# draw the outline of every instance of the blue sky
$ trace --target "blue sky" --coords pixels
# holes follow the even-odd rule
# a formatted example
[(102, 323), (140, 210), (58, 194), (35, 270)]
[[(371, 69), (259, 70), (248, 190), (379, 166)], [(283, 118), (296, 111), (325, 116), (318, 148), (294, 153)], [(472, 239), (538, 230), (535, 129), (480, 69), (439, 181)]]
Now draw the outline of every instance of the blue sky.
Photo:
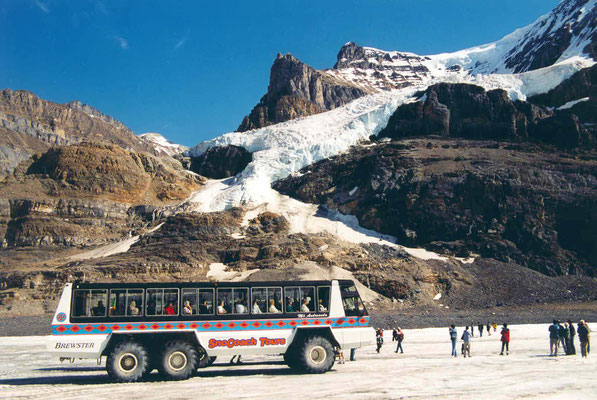
[(197, 1), (0, 0), (0, 88), (27, 89), (47, 100), (62, 102), (78, 99), (123, 122), (137, 133), (160, 132), (172, 141), (191, 146), (201, 141), (235, 129), (267, 89), (270, 68), (277, 52), (290, 53), (315, 68), (333, 67), (339, 48), (347, 41), (387, 50), (398, 50), (429, 54), (456, 50), (497, 40), (517, 28), (527, 25), (556, 6), (557, 0), (488, 0), (478, 1), (452, 0), (299, 1), (289, 0), (259, 1)]

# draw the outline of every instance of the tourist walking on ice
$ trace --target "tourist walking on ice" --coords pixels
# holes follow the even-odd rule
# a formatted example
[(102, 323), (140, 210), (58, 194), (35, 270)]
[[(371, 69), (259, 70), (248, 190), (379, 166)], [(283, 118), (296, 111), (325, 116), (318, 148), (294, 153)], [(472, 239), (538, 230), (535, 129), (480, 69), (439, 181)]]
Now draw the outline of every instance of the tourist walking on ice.
[(569, 341), (568, 352), (567, 354), (571, 355), (575, 355), (576, 353), (574, 339), (576, 335), (576, 331), (573, 323), (569, 318), (568, 322), (569, 336)]
[(457, 336), (457, 332), (456, 328), (454, 324), (452, 324), (449, 329), (450, 338), (452, 346), (452, 351), (451, 356), (453, 357), (457, 357), (456, 348)]
[(392, 341), (397, 341), (397, 339), (398, 333), (396, 328), (393, 329), (392, 337)]
[[(482, 323), (478, 322), (478, 324), (479, 336), (482, 337), (483, 331), (483, 329), (484, 327)], [(471, 330), (475, 329), (473, 327), (473, 326), (471, 326)]]
[(553, 320), (553, 324), (548, 328), (549, 332), (550, 346), (550, 356), (557, 356), (558, 351), (559, 333), (559, 329), (558, 322), (557, 320)]
[(396, 349), (395, 353), (398, 353), (398, 350), (400, 350), (400, 353), (404, 353), (403, 350), (402, 346), (402, 342), (404, 338), (404, 333), (402, 332), (400, 327), (398, 327), (397, 330), (396, 339), (398, 343)]
[(377, 353), (380, 353), (380, 351), (383, 345), (383, 331), (380, 329), (379, 328), (376, 332), (376, 341), (377, 347), (376, 349)]
[(509, 355), (510, 329), (507, 327), (507, 323), (504, 323), (502, 328), (501, 331), (501, 339), (500, 339), (502, 343), (500, 355), (504, 355), (504, 350), (506, 351), (506, 355)]
[(486, 325), (486, 329), (489, 337), (490, 335), (491, 337), (491, 325), (488, 321)]
[(559, 334), (561, 347), (565, 355), (566, 353), (567, 355), (567, 349), (566, 338), (568, 334), (568, 330), (564, 325), (563, 323), (558, 323), (559, 330)]
[(580, 320), (577, 331), (580, 343), (581, 351), (581, 355), (583, 358), (587, 357), (590, 351), (590, 330), (588, 326), (584, 320)]
[[(461, 338), (463, 341), (463, 347), (464, 345), (463, 352), (464, 358), (466, 358), (468, 353), (469, 358), (471, 357), (470, 350), (471, 340), (471, 336), (468, 325), (465, 329)], [(470, 330), (474, 329), (472, 326)]]
[(475, 326), (473, 321), (472, 320), (470, 325), (471, 329), (471, 337), (474, 337), (474, 331), (473, 327)]

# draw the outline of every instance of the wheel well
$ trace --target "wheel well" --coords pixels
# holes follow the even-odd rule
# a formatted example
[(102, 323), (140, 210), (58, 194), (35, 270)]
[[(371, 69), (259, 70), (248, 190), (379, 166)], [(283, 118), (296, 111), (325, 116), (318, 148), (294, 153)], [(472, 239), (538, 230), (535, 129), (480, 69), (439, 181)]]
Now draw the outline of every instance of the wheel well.
[(308, 337), (317, 336), (325, 337), (327, 339), (331, 342), (333, 346), (337, 347), (341, 347), (329, 327), (323, 327), (319, 328), (309, 328), (297, 329), (291, 344), (289, 345), (288, 350), (294, 349), (297, 346), (305, 341)]
[(149, 333), (127, 334), (112, 334), (108, 343), (108, 344), (102, 353), (102, 357), (108, 355), (117, 344), (122, 342), (131, 340), (143, 344), (151, 355), (151, 353), (159, 352), (167, 342), (174, 340), (182, 340), (188, 342), (197, 348), (201, 347), (197, 340), (196, 335), (192, 332), (170, 332), (168, 333)]

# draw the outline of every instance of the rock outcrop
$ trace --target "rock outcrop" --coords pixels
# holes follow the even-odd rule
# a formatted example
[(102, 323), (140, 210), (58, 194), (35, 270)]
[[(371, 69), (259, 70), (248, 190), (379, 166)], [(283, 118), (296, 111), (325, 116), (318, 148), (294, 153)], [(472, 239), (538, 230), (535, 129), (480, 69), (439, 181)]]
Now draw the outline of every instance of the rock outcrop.
[(244, 170), (248, 164), (252, 161), (252, 154), (242, 147), (231, 145), (211, 148), (204, 153), (197, 157), (190, 157), (190, 164), (189, 169), (194, 172), (211, 179), (221, 179), (233, 176)]
[(389, 120), (386, 128), (381, 131), (379, 136), (397, 139), (414, 136), (436, 135), (446, 137), (472, 139), (487, 139), (517, 141), (528, 140), (569, 147), (594, 144), (595, 139), (585, 127), (582, 121), (568, 110), (554, 110), (543, 106), (522, 101), (512, 101), (504, 90), (499, 89), (488, 91), (478, 86), (467, 84), (440, 83), (431, 86), (422, 94), (420, 100), (400, 106)]
[(245, 131), (262, 127), (304, 116), (312, 115), (338, 107), (364, 95), (366, 92), (345, 81), (341, 81), (313, 68), (298, 60), (290, 54), (278, 54), (272, 66), (270, 74), (270, 81), (267, 92), (253, 109), (249, 115), (244, 118), (237, 131)]

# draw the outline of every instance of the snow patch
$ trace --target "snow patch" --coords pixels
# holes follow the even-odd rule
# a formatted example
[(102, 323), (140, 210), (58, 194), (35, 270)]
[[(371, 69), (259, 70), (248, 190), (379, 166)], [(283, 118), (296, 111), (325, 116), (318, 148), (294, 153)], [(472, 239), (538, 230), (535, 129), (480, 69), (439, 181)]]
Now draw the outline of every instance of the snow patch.
[(213, 263), (209, 265), (209, 270), (205, 277), (215, 281), (229, 281), (234, 282), (243, 281), (251, 275), (260, 269), (253, 269), (245, 271), (228, 271), (227, 266), (221, 263)]
[(588, 101), (591, 99), (589, 97), (585, 97), (583, 98), (571, 101), (568, 102), (561, 106), (556, 109), (559, 110), (564, 110), (569, 109), (576, 105), (577, 104)]

